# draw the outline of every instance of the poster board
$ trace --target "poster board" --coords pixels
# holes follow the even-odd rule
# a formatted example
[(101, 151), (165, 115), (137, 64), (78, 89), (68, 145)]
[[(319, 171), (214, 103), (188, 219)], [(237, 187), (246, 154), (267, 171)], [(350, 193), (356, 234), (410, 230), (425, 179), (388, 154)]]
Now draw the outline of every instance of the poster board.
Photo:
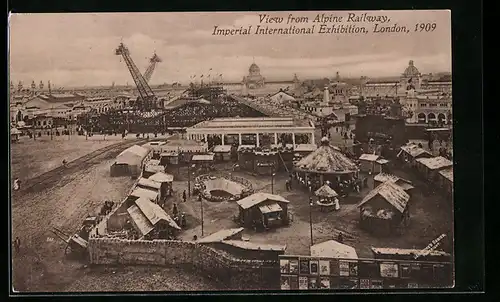
[(345, 259), (302, 256), (280, 255), (281, 290), (316, 290), (339, 289), (371, 289), (416, 288), (453, 287), (452, 280), (444, 276), (451, 276), (452, 264), (447, 262), (436, 262), (378, 259)]

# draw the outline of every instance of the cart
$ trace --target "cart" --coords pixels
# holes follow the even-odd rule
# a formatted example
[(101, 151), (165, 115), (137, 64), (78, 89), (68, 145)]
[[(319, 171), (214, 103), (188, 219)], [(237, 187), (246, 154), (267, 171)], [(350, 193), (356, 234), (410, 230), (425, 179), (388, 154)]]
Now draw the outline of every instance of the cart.
[(77, 234), (70, 236), (66, 233), (58, 228), (54, 228), (52, 231), (56, 236), (65, 242), (66, 242), (65, 255), (71, 255), (69, 254), (78, 255), (82, 255), (80, 256), (86, 255), (88, 244), (88, 242)]

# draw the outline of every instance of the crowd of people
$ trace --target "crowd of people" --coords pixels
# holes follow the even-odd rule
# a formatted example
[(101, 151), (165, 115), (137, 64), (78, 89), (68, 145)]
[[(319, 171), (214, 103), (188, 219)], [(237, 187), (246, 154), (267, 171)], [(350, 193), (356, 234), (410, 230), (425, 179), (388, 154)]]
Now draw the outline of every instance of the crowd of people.
[(244, 99), (250, 106), (254, 106), (260, 110), (272, 116), (286, 116), (293, 117), (299, 119), (303, 119), (316, 120), (316, 117), (308, 113), (299, 110), (285, 103), (280, 101), (276, 101), (270, 98), (266, 97), (250, 98), (248, 97)]

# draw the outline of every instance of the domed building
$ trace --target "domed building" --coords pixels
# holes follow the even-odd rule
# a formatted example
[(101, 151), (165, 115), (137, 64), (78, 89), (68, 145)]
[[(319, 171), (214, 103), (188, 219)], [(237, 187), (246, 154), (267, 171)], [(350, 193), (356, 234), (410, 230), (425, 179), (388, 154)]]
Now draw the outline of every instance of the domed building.
[(251, 89), (260, 88), (264, 86), (265, 84), (265, 79), (260, 73), (260, 69), (257, 64), (253, 63), (249, 66), (249, 71), (248, 75), (243, 78), (243, 83), (247, 88)]
[(414, 64), (414, 60), (410, 60), (408, 65), (404, 71), (401, 77), (401, 83), (406, 90), (411, 90), (418, 89), (420, 88), (421, 80), (421, 74), (418, 69)]

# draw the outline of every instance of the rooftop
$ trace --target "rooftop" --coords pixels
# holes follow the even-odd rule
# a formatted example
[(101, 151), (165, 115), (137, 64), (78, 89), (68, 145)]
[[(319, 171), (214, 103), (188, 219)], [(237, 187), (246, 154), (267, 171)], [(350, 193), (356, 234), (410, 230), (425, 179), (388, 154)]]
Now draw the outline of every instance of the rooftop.
[(132, 196), (140, 198), (146, 198), (150, 200), (156, 200), (158, 196), (158, 193), (151, 190), (136, 187), (132, 193), (129, 195)]
[(441, 175), (452, 182), (453, 182), (453, 167), (447, 169), (445, 169), (439, 172), (440, 176)]
[(244, 209), (247, 209), (259, 204), (267, 200), (277, 201), (282, 202), (289, 203), (289, 201), (284, 198), (283, 197), (278, 195), (260, 192), (259, 192), (246, 197), (238, 201), (237, 202), (238, 205)]
[(145, 198), (140, 198), (135, 201), (135, 203), (150, 222), (153, 226), (161, 220), (165, 221), (172, 227), (176, 229), (181, 229), (172, 218), (158, 205)]
[(225, 240), (220, 242), (231, 246), (236, 247), (247, 250), (262, 251), (285, 251), (286, 249), (286, 245), (278, 245), (261, 243), (257, 243), (245, 241), (235, 240)]
[(240, 233), (245, 229), (243, 228), (233, 228), (231, 229), (227, 229), (221, 230), (217, 232), (207, 236), (199, 240), (198, 243), (208, 243), (219, 242), (235, 235)]
[(358, 208), (362, 206), (378, 195), (385, 199), (389, 203), (400, 212), (403, 213), (409, 201), (410, 197), (404, 190), (404, 189), (392, 182), (385, 182), (374, 189), (368, 193), (358, 206)]
[(415, 160), (427, 167), (428, 169), (433, 170), (440, 169), (453, 166), (453, 162), (443, 157), (439, 156), (437, 157), (426, 158), (422, 158)]
[(402, 150), (410, 155), (410, 156), (415, 157), (425, 153), (432, 155), (431, 153), (422, 148), (418, 147), (418, 145), (414, 144), (409, 144), (401, 147), (401, 151)]
[(208, 129), (225, 128), (229, 129), (234, 128), (281, 128), (300, 127), (315, 128), (309, 120), (303, 120), (290, 118), (270, 117), (259, 117), (257, 118), (218, 118), (211, 120), (201, 122), (193, 126), (192, 128), (197, 129)]
[(377, 161), (378, 160), (380, 156), (379, 156), (375, 154), (362, 154), (359, 158), (359, 160), (373, 161)]
[(171, 182), (174, 180), (174, 176), (166, 173), (160, 172), (158, 172), (148, 178), (150, 180), (161, 183), (166, 182)]
[(319, 173), (348, 173), (358, 171), (358, 167), (348, 158), (338, 150), (339, 149), (328, 144), (328, 139), (323, 137), (320, 147), (300, 160), (296, 165), (297, 168), (304, 171)]
[(321, 257), (351, 259), (357, 259), (358, 257), (356, 250), (352, 247), (341, 243), (334, 240), (330, 240), (311, 246), (310, 248), (311, 256), (316, 257)]
[(324, 185), (314, 192), (314, 193), (316, 196), (325, 197), (335, 197), (339, 195), (329, 186), (325, 184), (326, 185)]

